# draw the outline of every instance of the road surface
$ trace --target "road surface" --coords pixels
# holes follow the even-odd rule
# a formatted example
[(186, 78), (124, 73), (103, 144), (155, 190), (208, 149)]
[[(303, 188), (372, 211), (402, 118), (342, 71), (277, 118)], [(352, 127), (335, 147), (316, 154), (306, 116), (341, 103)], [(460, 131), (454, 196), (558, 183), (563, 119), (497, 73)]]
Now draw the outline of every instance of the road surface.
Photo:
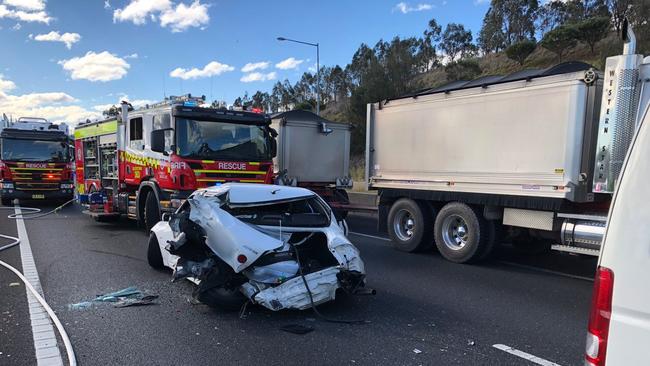
[[(481, 265), (457, 265), (444, 260), (436, 253), (410, 254), (394, 251), (389, 241), (375, 231), (375, 219), (369, 215), (349, 215), (350, 238), (360, 249), (367, 268), (369, 286), (377, 290), (376, 296), (338, 298), (336, 302), (319, 306), (321, 312), (332, 318), (367, 320), (363, 326), (323, 322), (310, 311), (284, 311), (277, 313), (255, 306), (249, 306), (243, 319), (236, 313), (218, 311), (192, 301), (192, 284), (186, 281), (171, 283), (169, 272), (153, 270), (146, 263), (147, 234), (126, 219), (116, 223), (97, 223), (81, 213), (78, 207), (70, 207), (57, 214), (24, 222), (45, 298), (64, 324), (73, 344), (80, 365), (176, 365), (180, 364), (291, 365), (581, 365), (590, 296), (595, 259), (554, 253), (540, 257), (521, 256), (506, 248), (499, 251), (493, 260)], [(0, 365), (35, 365), (36, 357), (25, 287), (12, 273), (0, 267)], [(117, 309), (107, 303), (82, 310), (70, 310), (68, 305), (131, 286), (160, 296), (158, 305)], [(0, 259), (21, 269), (20, 247), (0, 251)], [(17, 222), (7, 218), (3, 210), (0, 215), (0, 233), (15, 236)], [(283, 332), (280, 328), (291, 323), (316, 328), (311, 334), (299, 335)], [(60, 346), (61, 359), (66, 360), (64, 349)]]

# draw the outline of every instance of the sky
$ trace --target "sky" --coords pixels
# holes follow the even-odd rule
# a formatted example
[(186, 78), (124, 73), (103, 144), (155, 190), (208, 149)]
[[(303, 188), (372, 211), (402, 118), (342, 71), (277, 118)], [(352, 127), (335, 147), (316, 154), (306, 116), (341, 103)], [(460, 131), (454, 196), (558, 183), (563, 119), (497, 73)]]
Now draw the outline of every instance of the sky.
[(451, 22), (462, 23), (476, 34), (489, 4), (488, 0), (424, 0), (418, 1), (348, 0), (313, 1), (303, 0), (250, 0), (246, 2), (225, 0), (0, 0), (0, 112), (16, 118), (21, 116), (44, 117), (56, 122), (65, 121), (72, 125), (81, 120), (100, 118), (102, 110), (125, 99), (137, 106), (162, 100), (165, 96), (189, 93), (206, 96), (208, 100), (223, 100), (229, 103), (246, 92), (269, 91), (277, 80), (289, 79), (293, 83), (306, 71), (315, 69), (316, 47), (277, 41), (278, 36), (320, 44), (320, 66), (346, 65), (362, 42), (373, 46), (378, 40), (421, 35), (432, 17), (444, 26)]

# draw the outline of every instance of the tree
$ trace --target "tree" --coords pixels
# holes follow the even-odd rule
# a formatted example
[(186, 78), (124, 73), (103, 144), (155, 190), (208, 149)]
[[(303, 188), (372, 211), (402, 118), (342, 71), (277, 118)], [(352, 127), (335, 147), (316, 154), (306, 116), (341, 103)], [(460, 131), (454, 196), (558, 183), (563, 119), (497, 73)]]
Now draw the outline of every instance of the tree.
[(505, 50), (507, 57), (517, 62), (523, 66), (524, 62), (529, 55), (535, 50), (537, 46), (535, 42), (530, 40), (526, 40), (512, 45)]
[(423, 71), (429, 71), (434, 66), (438, 64), (437, 54), (436, 52), (437, 44), (440, 42), (442, 29), (435, 19), (431, 19), (428, 24), (428, 28), (423, 33), (424, 37), (420, 40), (419, 49), (419, 56), (421, 60)]
[(237, 97), (233, 102), (233, 106), (236, 107), (241, 107), (243, 106), (243, 102), (241, 97)]
[(475, 78), (479, 76), (482, 72), (482, 71), (477, 60), (471, 59), (463, 59), (448, 63), (445, 67), (445, 72), (449, 81), (466, 80), (470, 80)]
[(102, 114), (103, 115), (108, 118), (109, 117), (113, 117), (118, 116), (120, 112), (120, 107), (119, 109), (116, 105), (112, 105), (109, 109), (103, 111)]
[(462, 24), (453, 23), (449, 23), (445, 29), (440, 46), (443, 51), (444, 51), (451, 61), (453, 61), (460, 57), (461, 58), (472, 55), (476, 51), (476, 47), (472, 43), (473, 38), (470, 30), (466, 30)]
[[(490, 8), (491, 10), (490, 14), (485, 14), (494, 17), (491, 21), (500, 20), (501, 23), (499, 28), (505, 37), (505, 47), (528, 39), (534, 39), (535, 33), (535, 21), (539, 5), (537, 0), (492, 0)], [(497, 31), (496, 23), (492, 28), (494, 33)], [(485, 37), (490, 38), (488, 33)]]
[(486, 53), (493, 52), (498, 52), (505, 48), (506, 40), (506, 36), (502, 29), (503, 22), (503, 18), (501, 14), (490, 7), (487, 12), (483, 20), (483, 24), (479, 35), (478, 44), (482, 51)]
[(559, 61), (562, 61), (562, 56), (567, 49), (573, 47), (577, 44), (577, 32), (574, 27), (565, 25), (556, 28), (548, 32), (544, 37), (540, 43), (540, 45), (554, 53), (558, 56)]
[(587, 43), (589, 46), (592, 54), (594, 54), (594, 50), (595, 44), (606, 36), (609, 30), (611, 24), (609, 18), (590, 18), (580, 22), (575, 25), (578, 40)]

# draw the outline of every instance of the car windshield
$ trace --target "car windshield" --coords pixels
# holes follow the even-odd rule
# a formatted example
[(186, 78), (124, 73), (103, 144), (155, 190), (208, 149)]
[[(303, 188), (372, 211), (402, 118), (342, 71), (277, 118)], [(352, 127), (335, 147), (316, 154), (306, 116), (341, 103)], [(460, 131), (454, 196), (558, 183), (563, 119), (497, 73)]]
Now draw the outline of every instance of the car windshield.
[(2, 141), (2, 160), (7, 161), (26, 161), (49, 162), (65, 162), (69, 161), (68, 144), (61, 141), (53, 141), (33, 140), (5, 138)]
[(245, 160), (270, 160), (270, 141), (264, 126), (239, 124), (223, 122), (190, 120), (191, 119), (178, 119), (176, 123), (177, 139), (177, 154), (182, 157), (206, 159)]

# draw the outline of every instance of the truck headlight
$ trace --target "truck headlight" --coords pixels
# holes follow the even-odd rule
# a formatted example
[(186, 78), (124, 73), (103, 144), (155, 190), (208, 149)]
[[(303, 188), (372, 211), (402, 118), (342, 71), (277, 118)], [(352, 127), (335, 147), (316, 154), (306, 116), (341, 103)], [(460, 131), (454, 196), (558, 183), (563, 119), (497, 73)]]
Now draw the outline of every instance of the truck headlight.
[(4, 183), (0, 183), (2, 184), (2, 188), (5, 189), (14, 189), (14, 184), (10, 182), (2, 182)]
[(62, 183), (60, 186), (61, 189), (72, 189), (74, 188), (74, 184), (70, 183)]

